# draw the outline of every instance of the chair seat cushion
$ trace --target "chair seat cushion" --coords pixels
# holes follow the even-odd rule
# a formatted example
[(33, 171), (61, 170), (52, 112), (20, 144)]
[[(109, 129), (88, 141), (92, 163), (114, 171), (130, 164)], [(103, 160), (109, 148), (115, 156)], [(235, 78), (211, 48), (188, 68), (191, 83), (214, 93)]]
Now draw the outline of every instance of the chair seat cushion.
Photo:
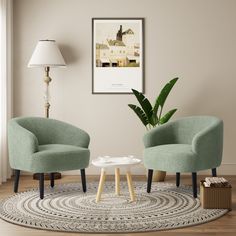
[(76, 146), (60, 144), (48, 144), (46, 145), (39, 145), (39, 151), (33, 154), (32, 157), (32, 165), (31, 167), (34, 172), (44, 173), (49, 172), (63, 171), (70, 170), (83, 169), (89, 166), (89, 158), (90, 154), (89, 149)]
[(144, 164), (147, 169), (159, 170), (173, 172), (192, 172), (196, 170), (196, 166), (197, 156), (192, 150), (192, 146), (187, 144), (169, 144), (165, 145), (161, 145), (153, 147), (147, 148), (144, 151)]

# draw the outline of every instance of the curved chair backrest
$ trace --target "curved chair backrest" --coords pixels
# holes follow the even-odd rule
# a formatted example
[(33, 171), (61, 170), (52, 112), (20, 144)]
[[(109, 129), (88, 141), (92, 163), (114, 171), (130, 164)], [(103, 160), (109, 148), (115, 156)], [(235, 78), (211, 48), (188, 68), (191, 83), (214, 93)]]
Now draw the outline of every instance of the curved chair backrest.
[(32, 133), (37, 137), (39, 145), (50, 144), (63, 144), (74, 145), (83, 147), (87, 148), (89, 144), (89, 135), (84, 131), (74, 126), (64, 122), (53, 119), (37, 117), (18, 117), (20, 118), (15, 118), (10, 121), (14, 123), (15, 123), (31, 132)]
[(174, 143), (189, 144), (191, 144), (194, 137), (197, 134), (204, 131), (204, 130), (213, 128), (222, 122), (219, 118), (211, 116), (194, 116), (190, 117), (187, 117), (176, 120), (172, 122), (168, 122), (171, 127), (172, 133), (174, 135), (173, 140), (174, 138)]

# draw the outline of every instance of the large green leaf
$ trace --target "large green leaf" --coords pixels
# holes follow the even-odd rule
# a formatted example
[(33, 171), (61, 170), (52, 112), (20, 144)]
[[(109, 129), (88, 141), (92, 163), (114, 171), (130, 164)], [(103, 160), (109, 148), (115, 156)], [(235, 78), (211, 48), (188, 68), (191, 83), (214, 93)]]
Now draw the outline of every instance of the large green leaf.
[(149, 124), (148, 118), (147, 117), (143, 110), (139, 107), (135, 105), (131, 104), (128, 104), (128, 105), (135, 113), (139, 118), (144, 125), (144, 126), (148, 126), (146, 125)]
[(148, 99), (141, 93), (134, 89), (132, 89), (133, 93), (137, 99), (141, 106), (147, 117), (149, 122), (151, 123), (152, 121), (152, 117), (153, 111), (152, 106)]
[(156, 116), (159, 106), (163, 108), (165, 102), (171, 90), (179, 78), (175, 78), (173, 79), (168, 83), (167, 83), (161, 91), (159, 95), (156, 100), (155, 105), (154, 103), (153, 114), (155, 114)]
[(162, 117), (161, 118), (159, 122), (161, 124), (163, 124), (169, 121), (169, 120), (177, 110), (178, 109), (173, 109), (169, 111)]

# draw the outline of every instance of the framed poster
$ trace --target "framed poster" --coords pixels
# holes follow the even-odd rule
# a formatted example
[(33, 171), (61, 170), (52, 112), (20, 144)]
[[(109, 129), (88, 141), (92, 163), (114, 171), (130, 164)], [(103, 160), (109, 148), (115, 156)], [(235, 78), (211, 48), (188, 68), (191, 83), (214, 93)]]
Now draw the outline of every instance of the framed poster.
[(92, 93), (95, 94), (127, 94), (132, 93), (132, 88), (144, 93), (144, 18), (93, 18), (92, 21)]

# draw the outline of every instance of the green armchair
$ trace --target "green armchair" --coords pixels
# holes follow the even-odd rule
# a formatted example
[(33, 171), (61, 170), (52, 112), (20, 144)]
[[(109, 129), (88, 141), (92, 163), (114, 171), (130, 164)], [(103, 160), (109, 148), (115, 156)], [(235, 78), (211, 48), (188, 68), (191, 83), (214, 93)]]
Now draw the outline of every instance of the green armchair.
[(171, 122), (165, 124), (155, 128), (145, 134), (143, 139), (145, 148), (143, 153), (145, 166), (148, 170), (148, 177), (147, 192), (150, 193), (152, 180), (153, 170), (167, 171), (176, 173), (176, 185), (178, 188), (180, 181), (180, 172), (192, 172), (193, 196), (197, 198), (197, 171), (209, 169), (212, 169), (212, 175), (216, 177), (216, 167), (220, 166), (222, 160), (223, 140), (223, 122), (219, 118), (208, 116), (194, 116), (192, 117), (187, 117)]
[(18, 191), (19, 178), (21, 170), (35, 173), (39, 173), (39, 180), (40, 198), (44, 199), (44, 173), (50, 173), (51, 187), (54, 187), (54, 172), (80, 169), (82, 182), (83, 191), (86, 192), (86, 185), (85, 168), (87, 168), (89, 164), (90, 154), (88, 147), (90, 139), (89, 135), (84, 131), (74, 126), (57, 120), (37, 117), (21, 117), (19, 118), (15, 118), (9, 121), (8, 128), (8, 141), (10, 165), (15, 171), (14, 193)]

